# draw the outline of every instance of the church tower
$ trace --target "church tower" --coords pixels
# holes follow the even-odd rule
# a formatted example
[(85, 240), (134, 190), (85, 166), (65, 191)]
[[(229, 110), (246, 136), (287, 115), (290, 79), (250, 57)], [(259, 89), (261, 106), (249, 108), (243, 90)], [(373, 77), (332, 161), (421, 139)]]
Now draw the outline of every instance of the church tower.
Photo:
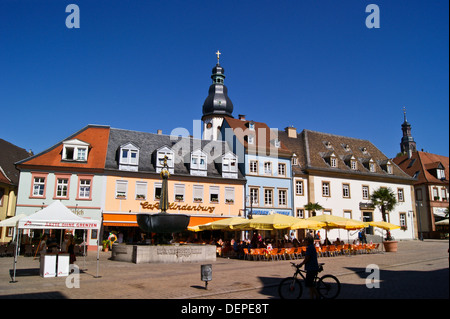
[(209, 88), (209, 93), (203, 104), (203, 114), (202, 118), (203, 124), (203, 140), (217, 140), (219, 130), (220, 132), (224, 117), (232, 117), (233, 105), (227, 94), (227, 88), (224, 84), (225, 75), (224, 74), (224, 68), (220, 66), (219, 62), (220, 54), (222, 54), (218, 51), (216, 52), (217, 58), (217, 64), (212, 70), (211, 78), (213, 82)]
[(402, 137), (400, 145), (401, 149), (401, 153), (409, 155), (408, 156), (408, 158), (411, 158), (413, 152), (416, 152), (416, 143), (413, 138), (411, 134), (411, 124), (407, 121), (406, 114), (406, 108), (403, 108), (404, 116), (404, 121), (401, 127), (402, 127), (403, 137)]

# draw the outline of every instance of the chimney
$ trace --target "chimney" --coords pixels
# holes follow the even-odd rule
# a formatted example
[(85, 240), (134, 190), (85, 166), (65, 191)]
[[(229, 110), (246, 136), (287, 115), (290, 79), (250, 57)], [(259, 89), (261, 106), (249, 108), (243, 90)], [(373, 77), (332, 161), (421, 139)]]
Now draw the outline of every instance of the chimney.
[(157, 132), (158, 135), (162, 135), (162, 130), (160, 129), (158, 129)]
[(246, 121), (245, 115), (241, 114), (238, 115), (239, 120)]
[(297, 138), (297, 135), (296, 128), (295, 128), (292, 126), (288, 127), (286, 127), (285, 130), (288, 135), (289, 138)]

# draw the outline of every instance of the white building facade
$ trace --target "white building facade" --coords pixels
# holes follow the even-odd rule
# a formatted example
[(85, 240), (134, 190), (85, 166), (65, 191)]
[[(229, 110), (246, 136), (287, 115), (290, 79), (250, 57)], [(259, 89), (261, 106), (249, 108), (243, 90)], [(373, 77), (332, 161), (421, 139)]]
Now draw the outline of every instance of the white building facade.
[[(292, 180), (294, 216), (302, 218), (311, 217), (312, 213), (304, 209), (308, 203), (317, 203), (323, 207), (323, 211), (316, 212), (316, 215), (327, 214), (354, 219), (360, 221), (382, 221), (382, 215), (380, 209), (371, 205), (370, 195), (379, 188), (389, 188), (396, 194), (397, 204), (393, 210), (386, 216), (388, 222), (402, 227), (391, 231), (391, 235), (397, 240), (417, 238), (417, 225), (414, 202), (413, 179), (408, 176), (373, 145), (370, 141), (305, 130), (298, 134), (294, 128), (290, 127), (283, 131), (279, 131), (279, 138), (293, 152), (292, 163), (293, 176)], [(358, 238), (358, 231), (348, 231), (340, 229), (332, 229), (325, 234), (325, 230), (321, 231), (322, 240), (327, 235), (331, 242), (338, 238), (352, 241)], [(371, 235), (386, 237), (386, 231), (378, 228), (368, 227), (366, 230), (368, 241), (372, 239)], [(305, 235), (299, 232), (300, 237)]]

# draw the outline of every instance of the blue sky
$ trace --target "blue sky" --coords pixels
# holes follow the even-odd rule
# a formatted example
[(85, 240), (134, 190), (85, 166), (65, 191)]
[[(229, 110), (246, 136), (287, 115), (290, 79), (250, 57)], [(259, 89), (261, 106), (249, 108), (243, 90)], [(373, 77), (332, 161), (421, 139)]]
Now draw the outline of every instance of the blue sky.
[[(400, 150), (401, 128), (404, 106), (419, 150), (449, 156), (449, 2), (445, 0), (369, 0), (288, 0), (203, 1), (85, 0), (0, 0), (0, 104), (1, 114), (0, 137), (23, 148), (41, 152), (89, 124), (102, 124), (117, 128), (154, 132), (161, 128), (166, 134), (180, 126), (192, 132), (192, 120), (201, 118), (203, 103), (208, 93), (211, 71), (216, 62), (215, 52), (219, 49), (222, 53), (220, 61), (225, 70), (225, 83), (234, 106), (233, 115), (245, 114), (247, 118), (267, 123), (270, 127), (282, 129), (288, 126), (369, 140), (388, 156), (393, 158)], [(366, 6), (373, 3), (380, 7), (380, 29), (366, 28)], [(66, 5), (77, 4), (80, 10), (80, 29), (66, 28)]]

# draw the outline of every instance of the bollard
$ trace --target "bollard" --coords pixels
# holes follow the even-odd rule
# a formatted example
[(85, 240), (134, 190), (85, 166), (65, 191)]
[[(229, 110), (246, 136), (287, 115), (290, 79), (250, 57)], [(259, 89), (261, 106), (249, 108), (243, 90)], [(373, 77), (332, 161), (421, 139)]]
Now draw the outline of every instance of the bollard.
[(212, 265), (210, 264), (204, 264), (206, 265), (201, 265), (201, 280), (205, 282), (205, 289), (207, 289), (208, 281), (211, 281), (212, 279)]

